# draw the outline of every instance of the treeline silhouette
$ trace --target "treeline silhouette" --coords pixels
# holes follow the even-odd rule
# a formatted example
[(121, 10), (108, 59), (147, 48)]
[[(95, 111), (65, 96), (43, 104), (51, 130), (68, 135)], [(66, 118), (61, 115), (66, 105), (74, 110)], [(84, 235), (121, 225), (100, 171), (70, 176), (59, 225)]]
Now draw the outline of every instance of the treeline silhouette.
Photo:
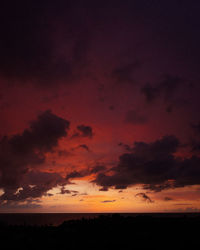
[(89, 249), (114, 249), (118, 248), (123, 250), (126, 249), (169, 249), (200, 249), (200, 238), (199, 234), (200, 224), (200, 216), (190, 217), (191, 216), (171, 217), (157, 217), (141, 215), (135, 217), (127, 216), (123, 216), (116, 214), (111, 215), (101, 215), (97, 218), (89, 219), (71, 220), (63, 222), (61, 225), (57, 226), (48, 225), (40, 226), (20, 225), (12, 226), (2, 222), (0, 224), (0, 236), (2, 249), (53, 249), (57, 250), (62, 249), (80, 249), (84, 248)]

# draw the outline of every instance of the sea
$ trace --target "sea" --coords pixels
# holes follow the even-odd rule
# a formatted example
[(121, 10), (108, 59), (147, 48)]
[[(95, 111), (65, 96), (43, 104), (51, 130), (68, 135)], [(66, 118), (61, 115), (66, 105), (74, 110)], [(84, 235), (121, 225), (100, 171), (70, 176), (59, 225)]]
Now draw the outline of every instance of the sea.
[[(61, 225), (64, 221), (74, 220), (89, 219), (95, 218), (101, 215), (106, 215), (108, 216), (114, 214), (112, 213), (0, 213), (0, 224), (2, 223), (8, 225), (21, 225), (42, 226), (57, 226)], [(139, 216), (163, 217), (191, 217), (200, 216), (200, 213), (117, 213), (124, 217), (130, 216), (134, 217)]]

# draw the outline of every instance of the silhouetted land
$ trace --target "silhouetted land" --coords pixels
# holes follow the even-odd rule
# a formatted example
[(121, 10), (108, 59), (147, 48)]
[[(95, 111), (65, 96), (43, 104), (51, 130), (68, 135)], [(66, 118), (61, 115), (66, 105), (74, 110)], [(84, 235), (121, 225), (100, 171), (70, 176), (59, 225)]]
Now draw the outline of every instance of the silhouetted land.
[(6, 225), (3, 221), (0, 225), (0, 236), (2, 249), (71, 249), (118, 249), (186, 249), (200, 249), (200, 238), (199, 234), (200, 224), (200, 216), (162, 217), (158, 217), (147, 215), (139, 215), (135, 217), (129, 216), (123, 216), (116, 214), (111, 215), (100, 215), (99, 217), (91, 219), (70, 220), (64, 222), (58, 226), (33, 226), (25, 225), (17, 226)]

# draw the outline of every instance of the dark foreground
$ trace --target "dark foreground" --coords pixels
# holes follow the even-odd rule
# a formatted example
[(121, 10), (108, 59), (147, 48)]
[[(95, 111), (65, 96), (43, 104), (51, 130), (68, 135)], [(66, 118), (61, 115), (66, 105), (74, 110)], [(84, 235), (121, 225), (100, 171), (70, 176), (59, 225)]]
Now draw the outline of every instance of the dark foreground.
[(113, 215), (102, 215), (97, 218), (91, 219), (71, 220), (65, 222), (59, 226), (8, 226), (3, 223), (0, 224), (0, 233), (1, 249), (53, 249), (57, 250), (62, 249), (118, 249), (170, 249), (200, 249), (200, 238), (199, 234), (200, 226), (200, 216), (192, 217), (187, 217), (187, 216), (178, 218), (170, 217), (162, 217), (157, 218), (150, 216), (125, 217), (115, 214)]

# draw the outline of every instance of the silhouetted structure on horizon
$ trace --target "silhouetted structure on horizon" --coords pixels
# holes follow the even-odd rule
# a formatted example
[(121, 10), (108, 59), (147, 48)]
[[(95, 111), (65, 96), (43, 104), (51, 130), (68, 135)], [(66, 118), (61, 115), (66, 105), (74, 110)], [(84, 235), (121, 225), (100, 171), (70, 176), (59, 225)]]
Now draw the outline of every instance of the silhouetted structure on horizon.
[(101, 215), (97, 218), (91, 219), (71, 220), (63, 222), (60, 226), (53, 226), (49, 225), (43, 226), (31, 226), (27, 225), (19, 226), (9, 226), (4, 223), (0, 223), (0, 234), (2, 249), (65, 249), (81, 249), (84, 247), (88, 249), (164, 249), (182, 249), (186, 247), (189, 249), (200, 249), (199, 233), (200, 223), (200, 216), (191, 217), (187, 216), (177, 217), (153, 217), (149, 215), (142, 215), (134, 217), (128, 216), (123, 216), (116, 214), (111, 215)]

